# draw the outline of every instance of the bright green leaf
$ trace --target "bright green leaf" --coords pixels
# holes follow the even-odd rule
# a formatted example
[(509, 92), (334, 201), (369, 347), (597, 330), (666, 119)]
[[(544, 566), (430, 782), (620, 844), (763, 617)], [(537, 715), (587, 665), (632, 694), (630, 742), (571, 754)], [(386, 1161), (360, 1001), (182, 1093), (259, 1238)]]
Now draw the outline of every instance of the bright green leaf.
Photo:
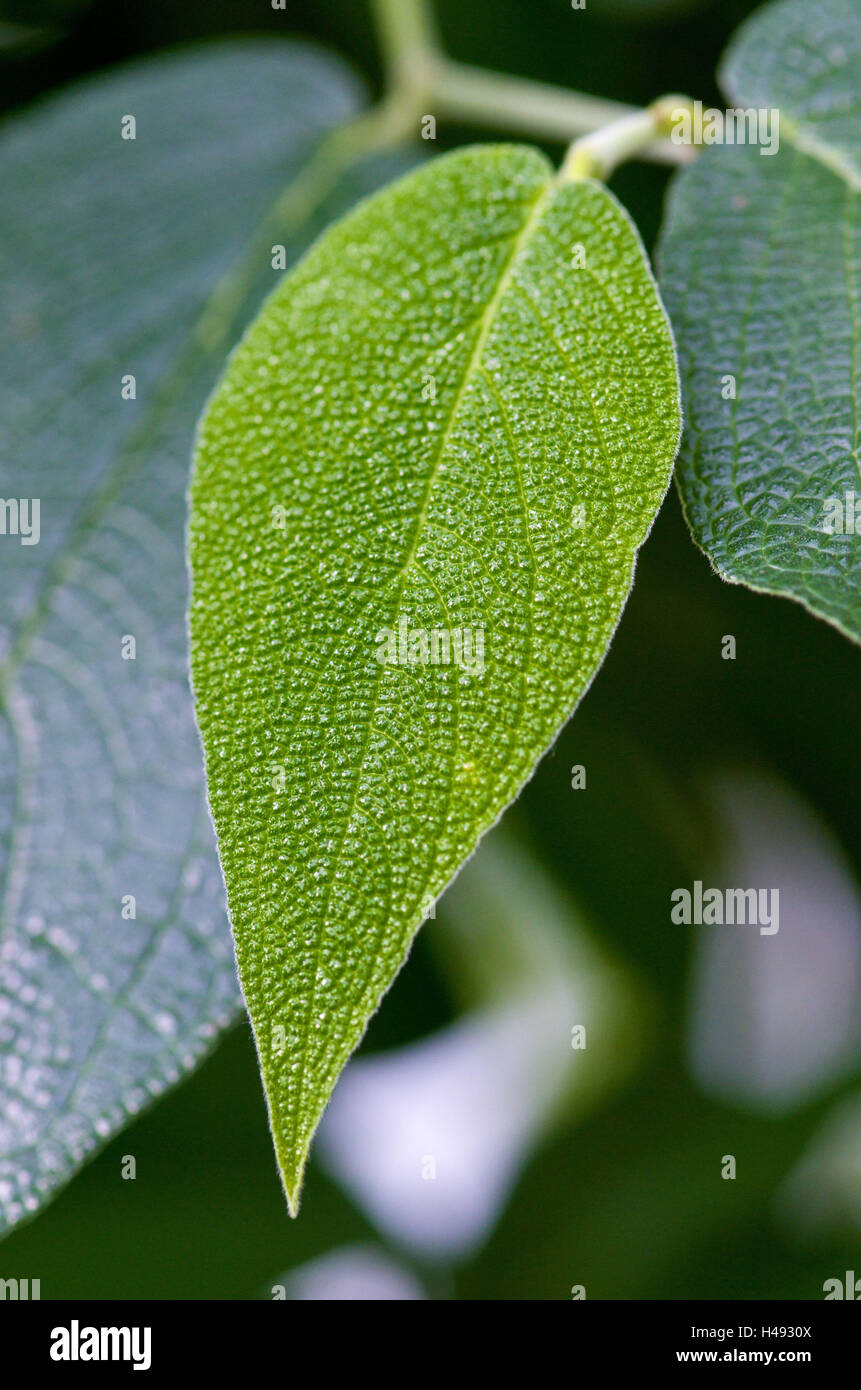
[(234, 357), (202, 421), (193, 482), (191, 523), (193, 680), (243, 989), (254, 1025), (280, 1170), (294, 1212), (311, 1137), (339, 1073), (402, 963), (424, 914), (523, 784), (589, 685), (606, 651), (631, 585), (634, 561), (667, 487), (679, 434), (678, 389), (671, 335), (638, 236), (612, 195), (591, 181), (559, 185), (544, 157), (526, 147), (482, 147), (448, 156), (384, 191), (329, 231), (277, 289)]
[(853, 0), (783, 0), (756, 15), (741, 32), (722, 70), (723, 85), (736, 108), (780, 108), (780, 149), (765, 155), (757, 145), (714, 146), (678, 176), (671, 194), (660, 254), (661, 282), (678, 340), (687, 424), (678, 473), (684, 508), (695, 539), (724, 578), (795, 599), (857, 640), (861, 640), (861, 177), (861, 10)]
[[(199, 744), (188, 690), (184, 534), (187, 461), (194, 424), (228, 342), (250, 314), (228, 273), (287, 181), (303, 167), (323, 132), (356, 107), (355, 83), (342, 67), (308, 48), (266, 41), (157, 58), (75, 88), (7, 125), (0, 156), (0, 376), (0, 492), (4, 501), (0, 558), (0, 1229), (33, 1212), (110, 1133), (193, 1065), (239, 1004), (221, 877), (205, 803)], [(268, 245), (262, 247), (255, 281), (274, 282)], [(40, 500), (38, 544), (22, 543), (34, 519), (31, 500)], [(125, 115), (136, 116), (136, 140), (120, 138)], [(280, 235), (292, 257), (308, 239)], [(135, 399), (122, 397), (125, 376), (135, 376)]]

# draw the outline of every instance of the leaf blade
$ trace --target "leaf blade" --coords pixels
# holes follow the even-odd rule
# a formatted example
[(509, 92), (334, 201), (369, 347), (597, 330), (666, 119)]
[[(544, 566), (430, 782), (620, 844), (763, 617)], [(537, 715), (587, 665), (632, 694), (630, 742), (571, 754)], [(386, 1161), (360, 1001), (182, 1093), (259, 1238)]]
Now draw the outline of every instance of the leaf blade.
[(861, 391), (858, 344), (861, 333), (861, 213), (859, 207), (861, 123), (844, 102), (861, 63), (861, 18), (841, 0), (830, 0), (813, 14), (794, 0), (764, 9), (743, 28), (721, 72), (735, 103), (781, 107), (781, 149), (766, 158), (753, 146), (708, 149), (673, 182), (661, 237), (659, 263), (662, 286), (677, 333), (687, 419), (677, 478), (691, 534), (723, 579), (793, 599), (855, 641), (861, 640), (861, 574), (855, 533), (829, 531), (829, 499), (847, 509), (859, 477), (858, 401)]
[[(519, 790), (599, 667), (630, 587), (634, 558), (666, 490), (679, 435), (678, 387), (670, 332), (635, 230), (608, 191), (592, 183), (558, 185), (542, 156), (517, 146), (460, 151), (389, 188), (330, 230), (277, 290), (235, 354), (201, 424), (191, 493), (192, 665), (194, 690), (243, 989), (254, 1025), (281, 1175), (294, 1213), (311, 1138), (335, 1081), (401, 964), (426, 910)], [(484, 669), (420, 659), (436, 633), (477, 644), (486, 627), (495, 646)], [(416, 642), (417, 661), (387, 660), (406, 623)], [(572, 241), (587, 241), (588, 268), (571, 269)], [(587, 510), (582, 535), (571, 519), (580, 505)]]

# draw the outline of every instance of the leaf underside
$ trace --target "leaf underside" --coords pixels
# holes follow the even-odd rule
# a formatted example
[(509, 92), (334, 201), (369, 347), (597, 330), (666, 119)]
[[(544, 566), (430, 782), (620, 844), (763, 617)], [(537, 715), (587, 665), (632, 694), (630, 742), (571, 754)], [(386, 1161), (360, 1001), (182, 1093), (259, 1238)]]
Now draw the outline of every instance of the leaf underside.
[(855, 640), (861, 641), (861, 504), (854, 524), (854, 497), (861, 503), (861, 227), (861, 11), (853, 0), (785, 0), (760, 12), (742, 29), (721, 71), (724, 88), (736, 108), (780, 108), (780, 148), (766, 156), (757, 145), (713, 146), (677, 177), (671, 192), (659, 255), (661, 284), (678, 342), (686, 421), (677, 477), (692, 535), (723, 577), (759, 590), (793, 598)]
[(193, 684), (244, 995), (254, 1024), (279, 1166), (294, 1213), (311, 1138), (338, 1075), (399, 968), (430, 905), (523, 785), (588, 686), (603, 658), (631, 585), (634, 561), (668, 485), (681, 423), (671, 334), (636, 232), (607, 189), (589, 182), (559, 185), (544, 157), (529, 148), (504, 146), (461, 150), (385, 190), (330, 230), (276, 290), (235, 354), (201, 424), (193, 480), (190, 530)]
[[(309, 47), (266, 40), (160, 56), (74, 88), (6, 125), (0, 157), (0, 372), (5, 383), (0, 402), (0, 495), (40, 500), (41, 534), (36, 546), (0, 535), (0, 1230), (34, 1212), (107, 1137), (194, 1064), (240, 1005), (217, 856), (205, 802), (199, 743), (188, 689), (184, 534), (189, 442), (227, 343), (246, 321), (253, 304), (238, 306), (239, 322), (210, 314), (205, 344), (193, 333), (199, 316), (285, 184), (307, 161), (324, 131), (355, 111), (358, 93), (350, 73)], [(120, 139), (124, 115), (136, 117), (136, 140)], [(136, 376), (135, 400), (120, 395), (125, 374)], [(126, 637), (136, 639), (135, 660), (121, 657)], [(268, 252), (261, 260), (268, 289), (273, 279)], [(293, 256), (307, 243), (286, 238)]]

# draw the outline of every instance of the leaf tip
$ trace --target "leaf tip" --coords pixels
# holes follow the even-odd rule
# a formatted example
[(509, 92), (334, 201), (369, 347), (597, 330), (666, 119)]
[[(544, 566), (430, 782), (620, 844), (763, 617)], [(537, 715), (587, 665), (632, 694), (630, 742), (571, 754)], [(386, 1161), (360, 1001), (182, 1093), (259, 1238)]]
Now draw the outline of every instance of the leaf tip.
[(289, 1160), (285, 1161), (281, 1154), (277, 1155), (282, 1184), (290, 1217), (296, 1219), (299, 1213), (304, 1182), (304, 1175), (307, 1152), (297, 1161), (296, 1156), (290, 1156)]

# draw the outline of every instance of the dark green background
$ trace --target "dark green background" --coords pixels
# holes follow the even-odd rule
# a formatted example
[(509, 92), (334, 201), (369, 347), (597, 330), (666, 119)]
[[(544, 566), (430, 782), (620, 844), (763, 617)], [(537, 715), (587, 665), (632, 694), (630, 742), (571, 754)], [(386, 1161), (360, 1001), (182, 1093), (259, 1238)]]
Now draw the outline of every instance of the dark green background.
[[(442, 1298), (566, 1298), (572, 1283), (585, 1283), (591, 1298), (818, 1298), (825, 1278), (861, 1266), (857, 1241), (802, 1246), (771, 1222), (771, 1194), (835, 1100), (832, 1094), (782, 1120), (756, 1119), (703, 1098), (685, 1072), (680, 1049), (689, 939), (666, 929), (668, 892), (708, 859), (709, 835), (697, 788), (711, 766), (767, 765), (814, 804), (856, 863), (861, 807), (859, 764), (859, 651), (800, 607), (721, 584), (689, 538), (673, 491), (640, 558), (635, 588), (614, 645), (584, 705), (538, 772), (514, 814), (519, 830), (551, 873), (572, 891), (633, 972), (651, 987), (658, 1002), (649, 1060), (627, 1086), (583, 1124), (557, 1132), (534, 1157), (487, 1247), (461, 1267), (418, 1268), (430, 1292)], [(300, 1221), (289, 1222), (277, 1179), (248, 1026), (228, 1036), (198, 1073), (112, 1142), (38, 1218), (9, 1237), (2, 1250), (3, 1274), (41, 1277), (43, 1297), (259, 1298), (285, 1269), (350, 1241), (380, 1239), (344, 1195), (312, 1165)], [(437, 0), (440, 27), (453, 57), (638, 103), (677, 89), (717, 102), (713, 71), (728, 36), (752, 6), (739, 0), (594, 0), (574, 15), (566, 0)], [(347, 55), (375, 86), (381, 76), (369, 15), (360, 0), (294, 0), (286, 13), (273, 13), (268, 0), (157, 0), (136, 4), (29, 1), (0, 7), (1, 17), (34, 24), (41, 13), (53, 31), (0, 55), (2, 106), (10, 110), (82, 73), (168, 46), (233, 32), (305, 33)], [(420, 1036), (454, 1016), (449, 989), (422, 938), (372, 1027), (365, 1048), (380, 1048)], [(624, 168), (612, 182), (651, 246), (659, 225), (667, 172), (638, 163)], [(569, 768), (577, 761), (589, 768), (589, 797), (571, 793)], [(715, 1154), (737, 1154), (740, 1179), (722, 1183)], [(441, 147), (488, 134), (441, 127)], [(137, 1181), (120, 1181), (121, 1155), (137, 1156)], [(724, 633), (737, 636), (738, 660), (720, 659)]]

